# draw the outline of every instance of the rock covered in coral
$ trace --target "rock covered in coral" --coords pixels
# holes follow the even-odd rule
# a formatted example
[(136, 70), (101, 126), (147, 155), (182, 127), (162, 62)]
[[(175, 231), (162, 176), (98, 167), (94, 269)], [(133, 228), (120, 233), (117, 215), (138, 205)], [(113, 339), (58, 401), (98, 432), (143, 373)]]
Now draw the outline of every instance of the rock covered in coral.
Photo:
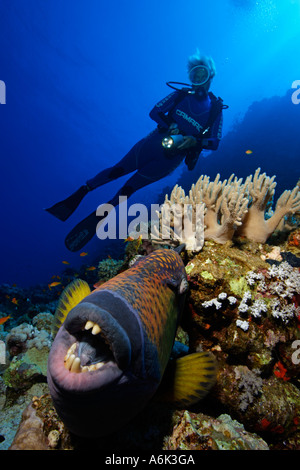
[(43, 431), (43, 423), (42, 419), (37, 416), (36, 411), (31, 404), (24, 410), (22, 415), (22, 419), (15, 437), (13, 442), (9, 449), (10, 450), (48, 450), (48, 443)]
[(22, 323), (22, 324), (12, 329), (6, 337), (6, 343), (8, 351), (11, 356), (16, 356), (21, 353), (32, 347), (36, 347), (37, 349), (41, 349), (44, 347), (51, 347), (51, 340), (50, 331), (44, 328), (40, 329), (30, 324), (26, 323)]
[(100, 282), (104, 282), (108, 280), (117, 275), (123, 264), (123, 261), (117, 260), (115, 260), (111, 258), (107, 258), (107, 259), (100, 261), (98, 265), (98, 275)]
[(175, 413), (174, 419), (175, 423), (171, 436), (165, 438), (164, 450), (179, 450), (183, 451), (190, 450), (268, 450), (269, 448), (266, 442), (256, 434), (252, 434), (246, 431), (243, 425), (226, 414), (220, 415), (217, 419), (200, 413), (193, 413), (185, 410)]
[(261, 259), (261, 252), (268, 248), (257, 244), (247, 245), (247, 251), (227, 245), (222, 247), (212, 242), (206, 242), (202, 252), (190, 259), (186, 267), (190, 286), (187, 311), (189, 329), (190, 345), (194, 351), (203, 348), (212, 350), (219, 359), (220, 368), (216, 385), (212, 393), (218, 406), (222, 404), (230, 415), (236, 417), (248, 430), (269, 436), (271, 443), (290, 442), (290, 448), (299, 449), (300, 397), (299, 386), (300, 368), (293, 358), (294, 348), (298, 338), (300, 314), (299, 302), (300, 284), (300, 271), (285, 262), (270, 265)]
[(298, 422), (300, 414), (300, 402), (299, 391), (296, 386), (290, 383), (286, 383), (275, 376), (271, 376), (267, 378), (262, 378), (257, 370), (251, 370), (245, 366), (229, 366), (227, 364), (220, 368), (218, 380), (214, 392), (219, 402), (226, 406), (227, 410), (246, 426), (248, 430), (275, 437), (286, 437), (299, 431)]
[(3, 392), (3, 408), (0, 407), (0, 450), (7, 450), (12, 443), (22, 418), (22, 414), (25, 409), (31, 402), (33, 397), (37, 395), (39, 396), (47, 392), (47, 385), (44, 383), (36, 383), (29, 389), (25, 391), (23, 390), (19, 393), (11, 394), (8, 388), (4, 391), (0, 385), (1, 393)]
[[(3, 400), (4, 406), (2, 412), (6, 417), (11, 412), (15, 415), (14, 406), (19, 400), (23, 401), (33, 387), (40, 385), (46, 385), (47, 363), (50, 348), (52, 341), (50, 330), (53, 315), (48, 312), (44, 312), (37, 315), (31, 322), (34, 324), (24, 323), (12, 329), (6, 336), (7, 362), (5, 369), (1, 377), (1, 382), (4, 388), (4, 393)], [(8, 425), (13, 428), (14, 421), (12, 419)], [(1, 418), (3, 424), (5, 419)], [(8, 437), (6, 437), (6, 445)]]

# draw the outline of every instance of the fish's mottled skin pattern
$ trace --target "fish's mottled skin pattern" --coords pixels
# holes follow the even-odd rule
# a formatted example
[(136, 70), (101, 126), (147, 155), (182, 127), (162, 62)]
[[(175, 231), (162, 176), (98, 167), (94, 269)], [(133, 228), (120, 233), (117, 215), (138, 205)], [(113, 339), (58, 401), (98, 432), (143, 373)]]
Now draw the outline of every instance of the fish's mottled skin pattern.
[(176, 293), (168, 286), (167, 281), (172, 279), (180, 281), (185, 275), (184, 266), (179, 255), (175, 252), (171, 250), (158, 250), (153, 253), (153, 256), (149, 255), (136, 263), (133, 267), (123, 273), (108, 281), (96, 290), (115, 291), (121, 294), (138, 314), (142, 322), (146, 334), (149, 340), (156, 345), (161, 366), (164, 367), (168, 360), (174, 337), (174, 331), (176, 327), (178, 318), (178, 312), (174, 300)]

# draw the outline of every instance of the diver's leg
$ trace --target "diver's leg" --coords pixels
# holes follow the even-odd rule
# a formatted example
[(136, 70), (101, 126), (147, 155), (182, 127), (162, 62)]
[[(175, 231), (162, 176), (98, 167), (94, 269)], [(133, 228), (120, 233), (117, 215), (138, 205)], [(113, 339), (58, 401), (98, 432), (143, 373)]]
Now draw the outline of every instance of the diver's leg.
[(98, 187), (136, 170), (137, 168), (137, 155), (144, 139), (135, 144), (129, 152), (115, 165), (103, 170), (93, 178), (87, 181), (85, 185), (83, 185), (70, 196), (62, 201), (57, 203), (51, 207), (46, 209), (45, 210), (59, 219), (63, 221), (67, 220), (75, 210), (88, 192), (97, 188)]
[[(161, 134), (156, 129), (147, 136), (135, 144), (132, 148), (118, 163), (111, 167), (103, 170), (93, 178), (87, 181), (88, 188), (92, 190), (113, 180), (137, 170), (142, 170), (146, 167), (145, 174), (152, 173), (153, 160), (156, 160), (156, 165), (155, 172), (161, 172), (161, 161), (164, 160), (164, 150), (161, 144), (162, 138)], [(169, 165), (171, 161), (167, 160), (167, 165)]]
[(113, 166), (105, 169), (100, 172), (94, 177), (86, 181), (86, 183), (89, 189), (93, 190), (107, 183), (127, 174), (131, 173), (137, 169), (137, 156), (144, 140), (143, 138), (141, 141), (137, 142), (125, 156), (117, 163)]
[(125, 196), (128, 198), (134, 193), (138, 190), (159, 180), (167, 176), (173, 172), (183, 160), (183, 156), (179, 156), (175, 157), (171, 160), (167, 159), (161, 154), (161, 158), (151, 159), (148, 160), (148, 163), (141, 168), (129, 178), (125, 184), (115, 195), (108, 203), (116, 207), (119, 203), (119, 196)]
[[(65, 240), (65, 244), (68, 249), (73, 252), (82, 249), (96, 234), (96, 228), (104, 222), (108, 214), (102, 216), (97, 215), (97, 211), (93, 211), (90, 215), (76, 225), (67, 236)], [(137, 172), (135, 173), (107, 204), (108, 208), (106, 212), (109, 212), (118, 206), (120, 201), (119, 196), (125, 196), (128, 198), (137, 190), (153, 182), (153, 179), (146, 178)]]
[[(128, 198), (136, 191), (163, 178), (169, 174), (180, 164), (184, 157), (175, 157), (171, 160), (168, 160), (163, 157), (151, 161), (137, 172), (131, 176), (125, 184), (108, 203), (112, 209), (118, 206), (120, 201), (120, 196), (125, 196)], [(91, 214), (78, 224), (74, 228), (66, 237), (65, 244), (70, 251), (77, 251), (85, 246), (96, 234), (96, 228), (103, 222), (104, 222), (107, 216), (100, 217), (95, 210)]]

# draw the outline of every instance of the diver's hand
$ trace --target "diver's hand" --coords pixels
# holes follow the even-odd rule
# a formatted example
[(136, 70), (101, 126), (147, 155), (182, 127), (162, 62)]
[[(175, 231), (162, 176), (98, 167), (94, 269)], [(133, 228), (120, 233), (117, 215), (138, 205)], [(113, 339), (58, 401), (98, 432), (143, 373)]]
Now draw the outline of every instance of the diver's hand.
[(181, 149), (189, 149), (197, 145), (197, 141), (195, 137), (191, 136), (184, 136), (184, 138), (183, 142), (176, 148)]
[(180, 134), (180, 132), (178, 128), (178, 125), (176, 123), (172, 123), (169, 127), (168, 131), (169, 133), (169, 135), (176, 135)]

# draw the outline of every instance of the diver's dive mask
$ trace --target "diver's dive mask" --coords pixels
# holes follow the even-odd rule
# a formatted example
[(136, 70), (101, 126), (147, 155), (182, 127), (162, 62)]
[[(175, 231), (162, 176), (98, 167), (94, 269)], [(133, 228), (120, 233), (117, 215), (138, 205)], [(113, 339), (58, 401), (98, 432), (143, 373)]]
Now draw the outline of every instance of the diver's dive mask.
[(189, 74), (189, 78), (193, 86), (202, 86), (204, 85), (210, 80), (211, 76), (210, 70), (207, 66), (203, 65), (197, 65), (190, 70)]

